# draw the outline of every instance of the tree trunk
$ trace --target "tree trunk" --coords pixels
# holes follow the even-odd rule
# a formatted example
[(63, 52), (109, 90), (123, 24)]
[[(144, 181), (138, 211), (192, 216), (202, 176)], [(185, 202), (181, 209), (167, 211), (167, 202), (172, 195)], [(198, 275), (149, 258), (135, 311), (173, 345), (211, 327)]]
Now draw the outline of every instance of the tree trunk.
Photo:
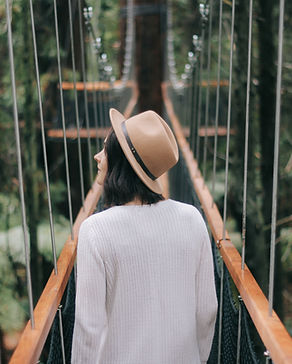
[(138, 108), (140, 113), (150, 108), (160, 114), (162, 111), (162, 100), (161, 83), (163, 80), (163, 45), (165, 41), (166, 19), (165, 0), (149, 0), (146, 4), (145, 0), (135, 0), (136, 30), (136, 47), (135, 51), (136, 63), (136, 74), (139, 92)]

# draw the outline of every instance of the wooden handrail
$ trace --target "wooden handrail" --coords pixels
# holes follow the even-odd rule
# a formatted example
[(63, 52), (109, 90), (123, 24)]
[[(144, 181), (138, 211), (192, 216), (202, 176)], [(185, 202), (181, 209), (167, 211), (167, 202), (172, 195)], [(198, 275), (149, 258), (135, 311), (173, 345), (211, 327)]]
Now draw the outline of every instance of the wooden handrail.
[(174, 111), (172, 103), (168, 96), (166, 84), (162, 84), (162, 89), (165, 106), (171, 121), (173, 129), (182, 152), (192, 179), (193, 184), (200, 201), (217, 246), (220, 250), (221, 255), (246, 306), (260, 336), (264, 344), (269, 351), (272, 359), (275, 364), (292, 364), (292, 339), (288, 332), (274, 310), (270, 317), (268, 311), (268, 302), (266, 298), (247, 266), (245, 265), (244, 270), (241, 269), (241, 256), (230, 240), (227, 232), (223, 242), (223, 221), (218, 209), (202, 177), (195, 159), (188, 143), (185, 138), (179, 121)]
[(100, 197), (101, 193), (101, 186), (95, 181), (87, 195), (84, 203), (84, 207), (81, 208), (73, 226), (74, 240), (69, 237), (66, 242), (61, 252), (57, 262), (58, 274), (55, 274), (53, 270), (51, 275), (34, 310), (35, 328), (31, 329), (31, 321), (29, 320), (25, 328), (15, 351), (10, 361), (10, 364), (27, 364), (36, 363), (41, 353), (44, 344), (50, 329), (63, 294), (75, 261), (77, 246), (78, 234), (81, 223), (93, 212)]
[[(83, 208), (82, 206), (73, 225), (74, 241), (69, 236), (61, 252), (57, 262), (58, 275), (56, 275), (53, 270), (34, 310), (35, 329), (32, 329), (30, 319), (28, 322), (22, 334), (18, 344), (11, 358), (9, 364), (29, 364), (36, 363), (38, 360), (52, 324), (57, 310), (61, 300), (76, 258), (78, 235), (79, 229), (81, 224), (86, 218), (92, 214), (96, 207), (98, 201), (101, 195), (102, 189), (95, 180), (85, 199)], [(130, 117), (138, 98), (138, 91), (133, 82), (133, 94), (124, 112), (126, 118)]]

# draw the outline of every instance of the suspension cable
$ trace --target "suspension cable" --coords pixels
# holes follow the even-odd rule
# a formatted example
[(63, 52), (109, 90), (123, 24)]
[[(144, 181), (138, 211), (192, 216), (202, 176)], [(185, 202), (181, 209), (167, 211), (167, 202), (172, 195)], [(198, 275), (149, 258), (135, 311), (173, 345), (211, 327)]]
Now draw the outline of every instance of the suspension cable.
[[(215, 121), (215, 126), (214, 147), (213, 164), (212, 185), (212, 196), (214, 196), (215, 191), (216, 171), (217, 153), (218, 131), (218, 123), (219, 109), (220, 91), (221, 69), (221, 57), (222, 29), (222, 9), (223, 5), (222, 0), (220, 0), (219, 7), (219, 22), (218, 43), (218, 51), (217, 72), (217, 78), (216, 99)], [(212, 201), (212, 206), (214, 203), (214, 198)]]
[(241, 296), (238, 296), (238, 324), (237, 339), (237, 343), (236, 360), (236, 364), (240, 364), (240, 357), (241, 339), (241, 335), (242, 311), (242, 300)]
[(127, 0), (127, 20), (126, 27), (125, 48), (125, 54), (123, 67), (122, 74), (122, 79), (123, 87), (129, 79), (132, 66), (133, 45), (134, 35), (134, 9), (133, 0)]
[(220, 289), (219, 308), (219, 319), (218, 338), (218, 355), (217, 360), (218, 364), (222, 363), (221, 362), (221, 356), (222, 336), (223, 324), (222, 326), (223, 318), (223, 295), (224, 271), (224, 264), (222, 256), (220, 254)]
[[(228, 177), (229, 155), (230, 128), (231, 114), (231, 102), (232, 80), (232, 76), (233, 54), (234, 28), (235, 10), (235, 0), (232, 0), (232, 20), (231, 27), (230, 50), (230, 54), (229, 77), (229, 82), (228, 105), (227, 128), (226, 153), (225, 176), (224, 200), (223, 221), (223, 240), (225, 240), (226, 230), (226, 223), (227, 201)], [(221, 311), (223, 310), (220, 306), (219, 323), (219, 327), (218, 360), (218, 364), (222, 363), (221, 362), (221, 355), (222, 333), (222, 317), (223, 313)], [(224, 294), (223, 293), (223, 272), (224, 268), (222, 262), (221, 278), (220, 295)], [(221, 295), (220, 297), (220, 305), (223, 304), (221, 301)], [(221, 290), (222, 286), (222, 292)]]
[(93, 40), (93, 42), (92, 46), (93, 46), (91, 54), (92, 54), (91, 59), (92, 57), (93, 73), (93, 102), (94, 120), (96, 132), (96, 148), (97, 152), (100, 148), (100, 145), (98, 135), (98, 119), (97, 100), (97, 92), (96, 87), (97, 73), (96, 68), (97, 70), (97, 64), (95, 54), (95, 40)]
[(84, 41), (83, 30), (82, 15), (81, 0), (78, 0), (78, 4), (79, 26), (80, 41), (81, 59), (82, 76), (84, 91), (83, 89), (84, 100), (85, 118), (87, 134), (88, 159), (89, 164), (89, 168), (90, 186), (93, 181), (93, 168), (91, 152), (90, 130), (89, 129), (89, 114), (88, 105), (87, 84), (87, 79), (85, 67), (85, 60)]
[(72, 9), (71, 0), (68, 0), (69, 23), (70, 29), (71, 52), (72, 60), (73, 79), (74, 89), (74, 98), (75, 106), (76, 124), (77, 131), (78, 149), (79, 164), (80, 176), (81, 196), (82, 202), (83, 207), (84, 205), (84, 182), (83, 171), (82, 152), (81, 148), (80, 129), (79, 111), (78, 100), (76, 84), (76, 75), (75, 56), (73, 28)]
[(60, 51), (59, 38), (58, 21), (58, 17), (56, 0), (54, 0), (54, 6), (55, 28), (56, 39), (57, 55), (58, 68), (59, 86), (60, 93), (61, 109), (61, 114), (62, 120), (63, 136), (64, 150), (65, 158), (66, 178), (67, 190), (69, 210), (70, 224), (71, 239), (74, 240), (73, 223), (72, 205), (71, 194), (71, 189), (70, 178), (68, 158), (67, 144), (66, 131), (65, 115), (64, 108), (64, 103), (62, 83), (62, 75), (61, 68)]
[(197, 120), (197, 124), (196, 145), (196, 158), (199, 166), (200, 141), (199, 137), (200, 139), (199, 130), (201, 125), (201, 121), (202, 91), (202, 74), (204, 58), (204, 54), (205, 32), (205, 20), (202, 20), (202, 25), (201, 44), (201, 48), (199, 60), (199, 74), (198, 79), (199, 83), (198, 88), (198, 105)]
[(270, 261), (269, 284), (269, 315), (272, 316), (273, 306), (274, 284), (275, 258), (275, 244), (276, 230), (277, 208), (277, 198), (278, 176), (279, 147), (280, 124), (281, 104), (281, 94), (282, 72), (282, 62), (283, 40), (284, 16), (284, 10), (285, 2), (284, 0), (280, 0), (279, 24), (278, 43), (279, 41), (278, 50), (277, 79), (276, 98), (275, 130), (274, 156), (273, 177), (272, 207), (271, 237), (270, 252)]
[(93, 14), (93, 9), (85, 3), (85, 6), (83, 10), (84, 20), (85, 18), (85, 24), (88, 35), (92, 37), (91, 52), (91, 65), (93, 69), (92, 74), (92, 83), (93, 87), (92, 91), (93, 95), (93, 103), (94, 121), (96, 133), (96, 150), (98, 151), (100, 148), (100, 144), (98, 134), (98, 121), (97, 98), (97, 91), (96, 87), (97, 73), (98, 64), (95, 55), (98, 55), (101, 47), (101, 38), (97, 37), (93, 27), (91, 23)]
[(226, 230), (226, 225), (227, 203), (228, 181), (229, 158), (229, 154), (230, 132), (231, 112), (232, 90), (232, 78), (233, 56), (234, 34), (235, 5), (235, 0), (232, 0), (232, 19), (231, 26), (230, 49), (230, 53), (229, 76), (229, 82), (228, 101), (228, 105), (227, 126), (226, 155), (225, 172), (225, 176), (224, 199), (223, 222), (223, 240), (225, 240)]
[(58, 309), (59, 325), (60, 336), (61, 342), (61, 346), (62, 358), (63, 364), (66, 364), (65, 352), (64, 337), (63, 328), (62, 315), (61, 308), (62, 310), (62, 305), (59, 305)]
[(209, 9), (209, 14), (208, 45), (207, 66), (207, 84), (206, 95), (205, 116), (205, 131), (204, 142), (203, 163), (203, 175), (204, 183), (206, 180), (206, 172), (207, 152), (208, 136), (207, 132), (209, 121), (209, 109), (210, 87), (210, 75), (211, 53), (211, 39), (212, 31), (213, 9), (213, 0), (210, 0)]
[(31, 21), (33, 42), (34, 56), (36, 73), (37, 87), (39, 106), (40, 117), (41, 129), (42, 143), (44, 159), (44, 164), (46, 184), (48, 200), (49, 218), (51, 239), (53, 256), (54, 269), (56, 275), (58, 271), (57, 267), (56, 250), (53, 218), (52, 211), (50, 188), (48, 168), (46, 146), (44, 124), (43, 112), (42, 101), (42, 96), (41, 92), (39, 71), (38, 60), (37, 48), (36, 39), (34, 19), (34, 14), (33, 9), (32, 0), (29, 0), (30, 8)]
[(242, 258), (241, 267), (244, 271), (245, 257), (246, 235), (246, 214), (247, 192), (247, 179), (248, 157), (248, 153), (249, 131), (249, 120), (250, 88), (251, 66), (251, 53), (252, 31), (253, 7), (253, 0), (250, 0), (249, 5), (249, 25), (248, 48), (248, 60), (247, 79), (246, 102), (246, 113), (245, 136), (245, 141), (244, 164), (244, 171), (243, 194), (243, 205), (242, 228)]
[(12, 93), (13, 105), (14, 125), (16, 141), (17, 160), (18, 168), (19, 190), (21, 205), (22, 226), (24, 241), (25, 258), (26, 266), (27, 285), (29, 304), (30, 318), (32, 330), (35, 328), (35, 323), (33, 309), (33, 302), (32, 285), (30, 265), (29, 250), (29, 244), (27, 223), (25, 206), (24, 191), (24, 187), (22, 165), (20, 139), (19, 124), (17, 102), (16, 88), (14, 59), (13, 46), (11, 24), (11, 20), (9, 4), (9, 0), (5, 0), (7, 25), (9, 55), (10, 69), (11, 81)]

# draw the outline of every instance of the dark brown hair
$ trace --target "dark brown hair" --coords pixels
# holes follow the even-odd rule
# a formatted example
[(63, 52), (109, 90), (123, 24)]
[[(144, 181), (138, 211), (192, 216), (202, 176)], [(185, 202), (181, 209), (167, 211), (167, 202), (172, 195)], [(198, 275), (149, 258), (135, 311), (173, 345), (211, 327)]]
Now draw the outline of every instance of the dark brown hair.
[(141, 200), (142, 204), (152, 204), (164, 200), (163, 196), (152, 191), (142, 182), (133, 169), (124, 154), (121, 148), (115, 133), (113, 129), (111, 129), (106, 139), (104, 148), (107, 159), (108, 167), (107, 175), (106, 175), (104, 183), (104, 201), (105, 207), (117, 206), (118, 205), (123, 205), (137, 198)]

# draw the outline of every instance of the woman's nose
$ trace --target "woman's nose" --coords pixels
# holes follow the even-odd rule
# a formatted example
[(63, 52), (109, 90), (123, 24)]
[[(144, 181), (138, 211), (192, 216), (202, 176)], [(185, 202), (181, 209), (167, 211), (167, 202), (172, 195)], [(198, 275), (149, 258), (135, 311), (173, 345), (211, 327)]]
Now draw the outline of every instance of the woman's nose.
[(99, 153), (98, 153), (94, 155), (94, 160), (97, 162), (99, 162)]
[(103, 151), (100, 151), (100, 152), (94, 155), (94, 159), (96, 162), (100, 162), (101, 160), (101, 156)]

